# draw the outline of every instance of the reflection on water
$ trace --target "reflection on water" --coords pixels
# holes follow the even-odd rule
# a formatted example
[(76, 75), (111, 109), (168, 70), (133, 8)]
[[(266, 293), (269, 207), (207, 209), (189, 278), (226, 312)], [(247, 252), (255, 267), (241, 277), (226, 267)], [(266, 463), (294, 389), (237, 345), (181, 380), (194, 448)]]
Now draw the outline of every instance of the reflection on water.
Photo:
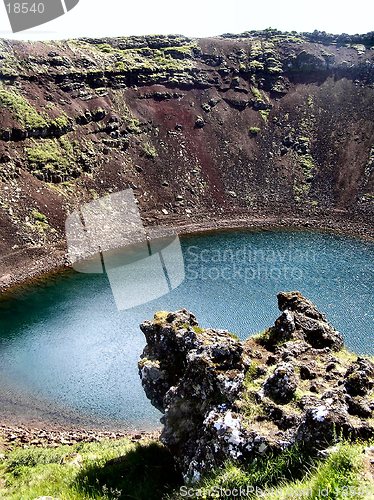
[(173, 310), (184, 307), (193, 311), (202, 325), (229, 329), (244, 338), (271, 325), (277, 317), (276, 292), (297, 289), (314, 301), (343, 334), (349, 349), (362, 353), (374, 353), (373, 340), (374, 282), (373, 276), (374, 244), (329, 235), (280, 232), (252, 233), (236, 232), (182, 238), (186, 280), (168, 295), (133, 309), (118, 312), (106, 277), (102, 275), (86, 275), (69, 272), (0, 301), (0, 376), (3, 383), (12, 384), (37, 396), (89, 415), (137, 426), (156, 426), (160, 415), (145, 398), (137, 372), (137, 360), (144, 346), (144, 338), (139, 329), (140, 322), (151, 317), (156, 310)]

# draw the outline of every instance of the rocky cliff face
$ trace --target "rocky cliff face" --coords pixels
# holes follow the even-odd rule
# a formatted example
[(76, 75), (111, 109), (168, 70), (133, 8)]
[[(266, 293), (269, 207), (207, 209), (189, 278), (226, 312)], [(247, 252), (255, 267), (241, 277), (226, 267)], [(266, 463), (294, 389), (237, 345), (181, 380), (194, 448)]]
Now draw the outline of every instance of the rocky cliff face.
[(17, 268), (16, 255), (34, 259), (49, 253), (46, 248), (64, 243), (64, 222), (67, 213), (83, 202), (130, 187), (136, 194), (145, 223), (164, 222), (171, 223), (237, 216), (282, 218), (295, 214), (306, 219), (342, 217), (369, 228), (373, 213), (374, 157), (374, 39), (372, 33), (361, 37), (335, 37), (324, 34), (289, 34), (267, 31), (205, 39), (191, 39), (181, 36), (156, 36), (94, 40), (86, 39), (57, 42), (30, 42), (0, 41), (0, 252), (3, 256), (0, 277), (10, 268)]
[(148, 343), (139, 362), (139, 371), (145, 392), (154, 406), (163, 412), (161, 441), (171, 450), (187, 481), (197, 480), (204, 473), (228, 460), (237, 460), (244, 463), (268, 453), (275, 453), (298, 444), (314, 453), (343, 438), (356, 439), (371, 439), (374, 435), (374, 363), (367, 358), (354, 356), (344, 349), (341, 335), (327, 321), (312, 303), (297, 292), (278, 294), (278, 304), (282, 313), (273, 326), (258, 336), (242, 342), (226, 331), (200, 328), (194, 316), (186, 310), (169, 313), (157, 313), (152, 321), (147, 321), (140, 325)]

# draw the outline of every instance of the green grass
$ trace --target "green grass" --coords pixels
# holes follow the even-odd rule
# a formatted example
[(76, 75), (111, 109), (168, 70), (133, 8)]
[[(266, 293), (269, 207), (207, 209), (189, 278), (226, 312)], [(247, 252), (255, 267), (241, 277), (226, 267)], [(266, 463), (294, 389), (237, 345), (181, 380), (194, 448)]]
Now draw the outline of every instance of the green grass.
[(88, 443), (71, 446), (61, 446), (57, 448), (41, 448), (31, 447), (26, 449), (18, 448), (6, 455), (0, 466), (0, 497), (12, 500), (32, 500), (41, 496), (50, 496), (62, 500), (107, 499), (122, 498), (159, 500), (167, 493), (180, 484), (180, 476), (174, 469), (172, 458), (163, 446), (154, 441), (147, 441), (136, 445), (126, 438), (116, 441), (104, 441), (100, 443)]
[[(88, 499), (105, 500), (114, 499), (159, 500), (175, 500), (183, 498), (182, 481), (173, 464), (172, 457), (162, 445), (155, 441), (145, 440), (140, 443), (132, 443), (128, 438), (115, 441), (106, 440), (99, 443), (84, 443), (54, 448), (17, 448), (5, 454), (5, 458), (0, 459), (0, 498), (12, 500), (33, 500), (41, 496), (49, 496), (63, 500), (83, 500)], [(192, 487), (205, 499), (216, 498), (211, 493), (219, 488), (230, 490), (241, 487), (250, 493), (243, 498), (263, 498), (267, 500), (293, 499), (316, 500), (324, 498), (330, 500), (356, 500), (374, 498), (374, 483), (368, 477), (363, 451), (364, 444), (343, 443), (324, 460), (309, 456), (303, 448), (295, 446), (277, 455), (258, 457), (246, 467), (236, 463), (228, 463), (213, 472)], [(223, 500), (234, 497), (222, 494)]]
[[(298, 160), (304, 177), (303, 181), (299, 182), (295, 180), (293, 189), (295, 197), (295, 202), (300, 202), (304, 200), (308, 196), (311, 186), (309, 182), (313, 179), (313, 171), (315, 168), (315, 164), (313, 158), (309, 153), (305, 155), (299, 156)], [(303, 137), (299, 138), (305, 142), (309, 142), (309, 137)]]
[(243, 422), (245, 426), (250, 427), (251, 425), (257, 418), (265, 415), (264, 409), (262, 405), (260, 405), (256, 399), (256, 394), (261, 388), (266, 379), (266, 375), (262, 376), (258, 376), (258, 370), (259, 364), (256, 360), (252, 360), (250, 365), (246, 373), (244, 381), (244, 389), (241, 401), (240, 408), (244, 418)]
[(204, 329), (200, 327), (196, 326), (194, 326), (192, 327), (193, 331), (197, 334), (201, 334), (204, 333)]
[(307, 102), (307, 106), (311, 108), (313, 107), (314, 103), (314, 97), (312, 95), (308, 95), (306, 102)]
[(69, 120), (66, 114), (65, 115), (64, 113), (56, 118), (55, 118), (50, 121), (50, 125), (59, 130), (66, 128), (69, 124)]
[[(312, 172), (315, 167), (315, 164), (313, 159), (311, 155), (307, 153), (307, 155), (300, 156), (299, 161), (304, 175), (306, 180), (312, 178)], [(304, 138), (308, 141), (310, 140), (306, 138)]]
[(304, 183), (298, 184), (295, 180), (293, 188), (295, 201), (299, 203), (303, 201), (307, 196), (308, 195), (310, 190), (310, 186), (308, 184)]
[(221, 487), (227, 489), (232, 489), (239, 486), (244, 487), (250, 486), (251, 488), (263, 490), (276, 484), (291, 480), (295, 477), (301, 477), (308, 472), (308, 468), (313, 466), (313, 461), (303, 457), (301, 449), (294, 447), (277, 456), (271, 456), (264, 458), (259, 457), (252, 462), (248, 467), (241, 467), (237, 464), (233, 463), (229, 463), (222, 469), (215, 472), (209, 477), (201, 482), (204, 489), (211, 490), (215, 486)]
[(115, 47), (107, 43), (99, 43), (101, 44), (96, 44), (95, 47), (98, 50), (105, 53), (115, 53), (116, 51)]
[(266, 110), (261, 109), (260, 111), (259, 109), (259, 113), (262, 118), (263, 119), (265, 123), (267, 123), (270, 112), (270, 109), (264, 109)]
[(264, 70), (264, 65), (262, 62), (255, 60), (251, 60), (249, 64), (249, 69), (253, 71), (260, 71)]
[(141, 133), (141, 123), (138, 119), (127, 116), (126, 116), (123, 118), (127, 121), (126, 128), (128, 132), (128, 133), (137, 135)]
[(251, 87), (251, 91), (253, 95), (258, 101), (265, 102), (264, 97), (262, 93), (257, 87), (253, 86)]
[(30, 171), (31, 171), (35, 174), (41, 173), (51, 175), (59, 175), (63, 177), (70, 177), (76, 170), (76, 159), (73, 145), (67, 137), (62, 137), (58, 139), (31, 140), (30, 146), (25, 148)]
[(31, 214), (32, 216), (32, 220), (25, 223), (25, 226), (29, 227), (33, 232), (37, 232), (41, 237), (45, 236), (46, 232), (53, 232), (54, 234), (55, 230), (54, 229), (50, 227), (47, 217), (43, 214), (35, 210), (33, 210)]
[(143, 144), (142, 149), (143, 154), (149, 159), (155, 159), (158, 155), (156, 148), (151, 144), (147, 142)]
[(251, 127), (250, 126), (249, 131), (250, 135), (255, 136), (262, 130), (258, 127), (253, 127), (255, 126)]
[[(74, 145), (69, 139), (67, 136), (63, 136), (58, 139), (58, 143), (60, 147), (63, 151), (64, 156), (68, 155), (71, 159), (74, 155)], [(79, 148), (79, 143), (77, 145)]]
[(162, 48), (127, 48), (123, 49), (106, 43), (90, 45), (90, 50), (95, 50), (101, 53), (107, 63), (111, 66), (113, 65), (115, 70), (122, 72), (138, 70), (149, 70), (157, 73), (163, 71), (183, 71), (192, 67), (191, 59), (193, 50), (197, 45), (194, 43)]
[(116, 63), (115, 68), (117, 70), (120, 72), (125, 72), (126, 70), (126, 66), (124, 62), (122, 61), (120, 61)]
[(262, 345), (264, 345), (269, 339), (269, 328), (267, 328), (259, 332), (254, 333), (250, 335), (250, 338), (254, 339), (256, 342)]
[(265, 498), (269, 500), (278, 500), (290, 498), (300, 498), (304, 500), (318, 500), (324, 498), (330, 500), (339, 500), (343, 499), (356, 500), (374, 498), (374, 482), (364, 477), (364, 465), (361, 445), (352, 445), (347, 443), (340, 446), (338, 450), (330, 455), (327, 460), (315, 465), (305, 479), (295, 481), (290, 484), (285, 484), (279, 488), (270, 490), (268, 495)]
[(33, 209), (31, 213), (32, 217), (37, 221), (39, 222), (46, 223), (48, 222), (47, 217), (42, 213), (35, 209)]
[[(191, 51), (198, 46), (194, 43), (192, 44), (186, 44), (178, 46), (165, 47), (160, 49), (153, 49), (147, 48), (146, 51), (147, 55), (159, 54), (172, 55), (176, 53), (191, 56)], [(92, 46), (101, 52), (108, 54), (116, 54), (126, 56), (126, 55), (133, 56), (138, 54), (142, 56), (143, 54), (143, 49), (134, 48), (122, 49), (106, 43), (102, 43)]]
[[(325, 460), (318, 460), (307, 456), (301, 448), (295, 447), (288, 450), (277, 456), (259, 457), (246, 468), (234, 463), (229, 463), (224, 467), (214, 472), (194, 487), (199, 493), (199, 498), (209, 499), (214, 498), (231, 499), (235, 497), (228, 492), (240, 488), (246, 492), (241, 498), (262, 498), (266, 500), (289, 500), (295, 498), (305, 500), (341, 500), (345, 498), (351, 500), (367, 500), (374, 497), (374, 483), (364, 476), (363, 445), (357, 444), (353, 445), (348, 443), (342, 445)], [(214, 497), (214, 492), (226, 490), (226, 494)], [(170, 498), (184, 498), (182, 494)]]
[(285, 342), (287, 341), (287, 340), (278, 336), (272, 327), (271, 328), (267, 328), (262, 331), (255, 334), (251, 336), (255, 341), (257, 343), (262, 346), (267, 347), (271, 345), (281, 345)]
[(237, 341), (241, 341), (240, 337), (236, 334), (231, 332), (228, 332), (228, 335), (233, 339)]
[(59, 143), (56, 139), (50, 139), (37, 143), (35, 140), (33, 145), (26, 148), (27, 157), (32, 170), (38, 170), (45, 166), (48, 170), (59, 171), (68, 166), (68, 159), (64, 156), (63, 151)]
[(32, 220), (33, 218), (33, 224), (32, 222), (28, 222), (27, 224), (34, 229), (38, 230), (41, 234), (42, 233), (50, 228), (47, 217), (42, 213), (35, 209), (34, 208), (31, 212)]

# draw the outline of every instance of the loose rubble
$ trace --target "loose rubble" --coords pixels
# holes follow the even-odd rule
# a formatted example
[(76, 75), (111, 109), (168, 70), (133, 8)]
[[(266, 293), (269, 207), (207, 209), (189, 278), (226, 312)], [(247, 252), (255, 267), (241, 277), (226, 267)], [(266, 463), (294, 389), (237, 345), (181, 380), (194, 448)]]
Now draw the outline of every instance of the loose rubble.
[(71, 445), (82, 442), (99, 442), (105, 439), (115, 439), (128, 438), (135, 442), (147, 437), (158, 438), (158, 432), (147, 432), (143, 431), (133, 432), (117, 432), (81, 429), (74, 429), (74, 428), (54, 430), (35, 428), (29, 428), (22, 426), (12, 426), (0, 425), (0, 438), (1, 448), (8, 449), (18, 446), (25, 447), (33, 446), (42, 447), (57, 447), (61, 445)]

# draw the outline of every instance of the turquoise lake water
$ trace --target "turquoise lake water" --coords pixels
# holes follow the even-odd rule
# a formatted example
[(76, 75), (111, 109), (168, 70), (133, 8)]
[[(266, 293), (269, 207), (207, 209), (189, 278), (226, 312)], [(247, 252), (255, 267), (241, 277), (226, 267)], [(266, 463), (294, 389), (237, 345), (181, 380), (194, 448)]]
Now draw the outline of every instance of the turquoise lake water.
[(167, 295), (135, 308), (118, 312), (106, 275), (89, 275), (70, 272), (29, 288), (0, 301), (0, 379), (3, 385), (20, 389), (25, 393), (88, 416), (136, 427), (151, 427), (157, 425), (160, 415), (145, 398), (137, 372), (137, 360), (145, 344), (139, 325), (143, 320), (151, 318), (156, 310), (174, 310), (184, 307), (193, 312), (201, 325), (227, 329), (244, 338), (273, 324), (278, 315), (276, 293), (282, 290), (299, 290), (325, 312), (329, 320), (344, 336), (347, 347), (360, 353), (374, 354), (373, 332), (374, 298), (374, 244), (325, 234), (292, 232), (232, 232), (182, 238), (182, 245), (186, 276), (182, 284)]

